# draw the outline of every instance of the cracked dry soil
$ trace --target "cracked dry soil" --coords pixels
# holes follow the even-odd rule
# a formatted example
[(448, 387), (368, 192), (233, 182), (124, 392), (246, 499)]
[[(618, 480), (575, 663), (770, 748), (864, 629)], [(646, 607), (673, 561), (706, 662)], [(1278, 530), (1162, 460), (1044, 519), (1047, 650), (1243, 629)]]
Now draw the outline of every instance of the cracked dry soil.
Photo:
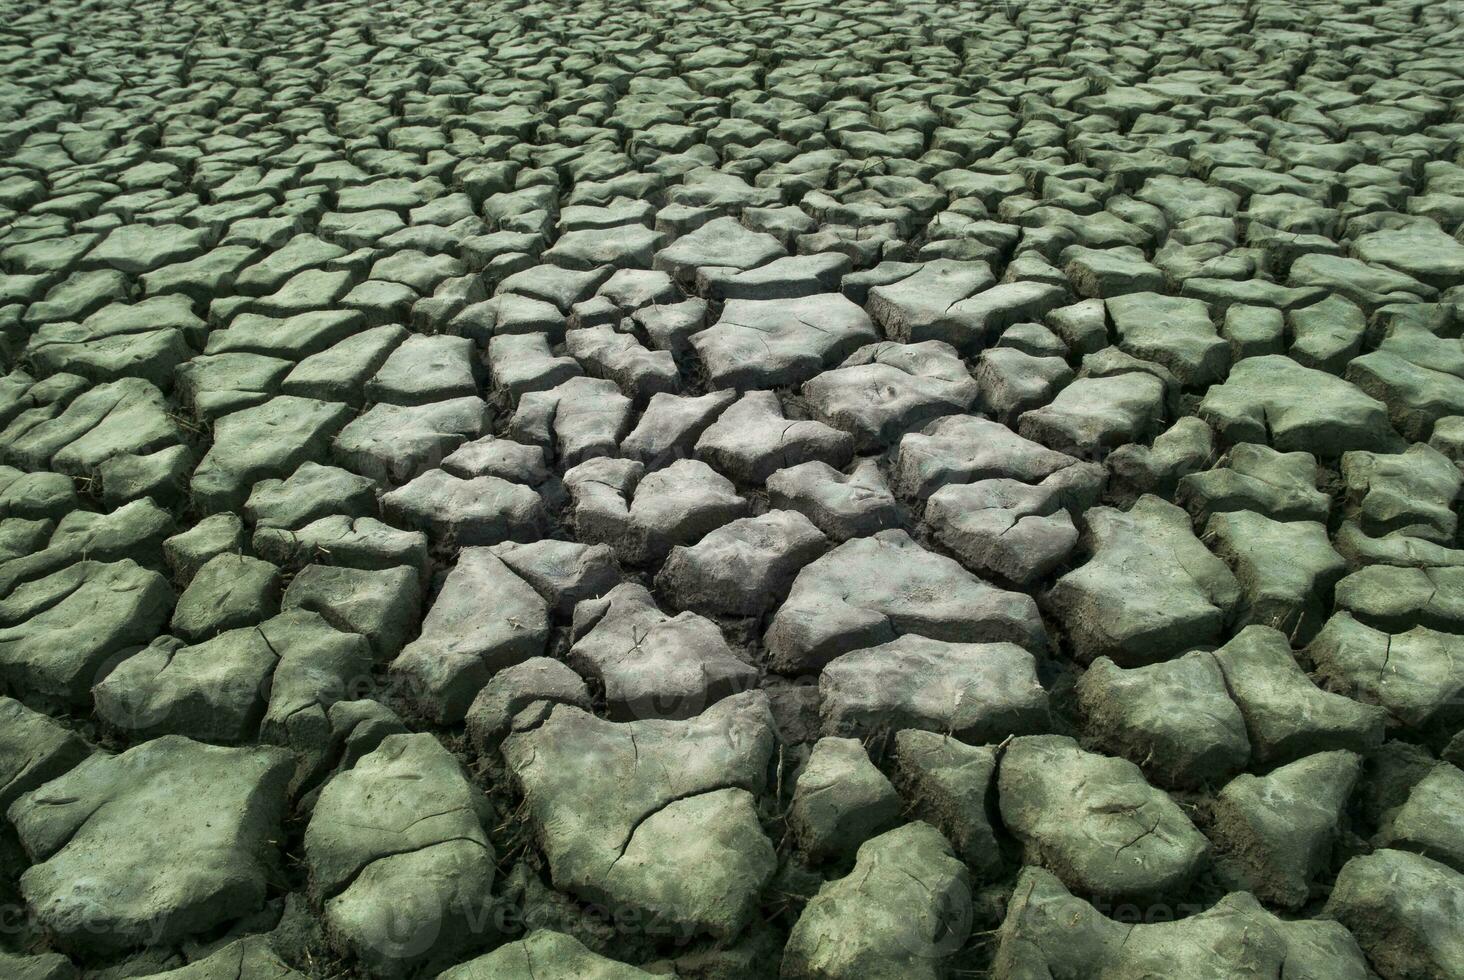
[(1464, 10), (1456, 0), (879, 2), (83, 0), (0, 0), (0, 976), (6, 980), (418, 980), (955, 980), (1464, 979), (1464, 174)]

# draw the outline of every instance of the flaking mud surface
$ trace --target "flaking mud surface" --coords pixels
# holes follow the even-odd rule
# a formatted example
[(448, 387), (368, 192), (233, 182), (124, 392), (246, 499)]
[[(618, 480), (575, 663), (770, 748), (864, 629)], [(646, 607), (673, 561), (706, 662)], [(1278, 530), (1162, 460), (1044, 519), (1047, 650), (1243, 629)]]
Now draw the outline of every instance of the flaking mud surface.
[(1458, 503), (1464, 454), (1464, 19), (1457, 2), (1033, 3), (6, 2), (0, 39), (0, 976), (15, 978), (785, 978), (1464, 978), (1464, 559)]

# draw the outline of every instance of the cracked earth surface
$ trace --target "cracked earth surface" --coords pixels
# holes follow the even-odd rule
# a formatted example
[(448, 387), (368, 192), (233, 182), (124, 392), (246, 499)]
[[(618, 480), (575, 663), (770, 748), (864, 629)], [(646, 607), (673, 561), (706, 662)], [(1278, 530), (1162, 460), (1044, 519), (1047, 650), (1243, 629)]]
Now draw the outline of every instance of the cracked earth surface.
[(0, 976), (25, 980), (376, 978), (383, 980), (1090, 978), (1464, 979), (1464, 549), (1458, 519), (1464, 444), (1464, 20), (1456, 2), (729, 3), (3, 1), (0, 62)]

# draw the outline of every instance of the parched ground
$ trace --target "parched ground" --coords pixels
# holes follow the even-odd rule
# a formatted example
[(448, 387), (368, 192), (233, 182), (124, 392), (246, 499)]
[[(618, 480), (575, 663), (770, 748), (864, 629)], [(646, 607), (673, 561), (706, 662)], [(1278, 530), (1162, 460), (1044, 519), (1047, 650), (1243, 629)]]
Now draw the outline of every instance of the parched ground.
[(1464, 979), (1464, 550), (1458, 520), (1464, 440), (1464, 12), (1456, 2), (558, 2), (0, 1), (0, 779), (0, 978), (686, 980)]

